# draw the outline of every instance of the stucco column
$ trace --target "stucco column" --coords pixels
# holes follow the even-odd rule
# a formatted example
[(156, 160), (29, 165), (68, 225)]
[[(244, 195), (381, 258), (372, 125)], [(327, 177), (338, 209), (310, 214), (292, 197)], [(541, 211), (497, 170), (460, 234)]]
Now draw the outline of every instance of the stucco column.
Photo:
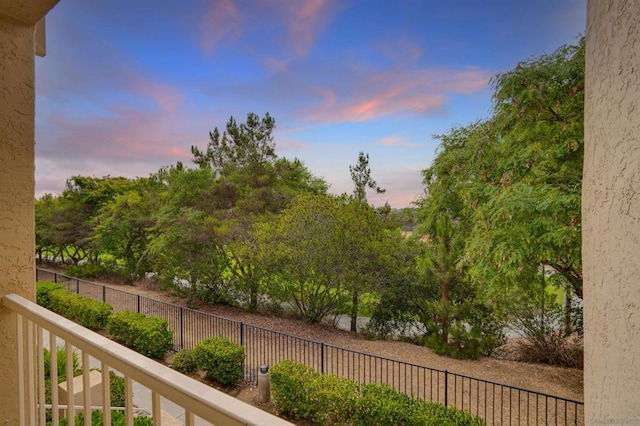
[[(16, 293), (33, 300), (34, 292), (34, 143), (34, 27), (0, 21), (0, 209), (0, 296), (10, 293)], [(18, 425), (16, 338), (16, 317), (0, 306), (0, 339), (2, 350), (0, 358), (0, 424)]]
[(583, 191), (583, 252), (585, 348), (585, 407), (587, 424), (640, 424), (640, 61), (640, 0), (588, 0), (586, 47), (585, 150)]

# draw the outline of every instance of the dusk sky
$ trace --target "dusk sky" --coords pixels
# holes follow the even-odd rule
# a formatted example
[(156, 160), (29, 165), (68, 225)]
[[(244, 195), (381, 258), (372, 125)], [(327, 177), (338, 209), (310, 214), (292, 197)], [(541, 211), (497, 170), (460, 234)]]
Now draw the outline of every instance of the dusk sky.
[(430, 165), (439, 143), (433, 136), (489, 116), (491, 105), (490, 77), (513, 68), (518, 62), (551, 51), (564, 44), (574, 44), (585, 30), (586, 0), (350, 0), (239, 0), (129, 1), (62, 0), (46, 17), (47, 57), (36, 59), (36, 196), (63, 191), (66, 179), (74, 175), (143, 177), (177, 161), (191, 164), (191, 145), (205, 148), (212, 128), (223, 128), (231, 115), (243, 123), (248, 112), (269, 113), (276, 119), (276, 153), (281, 157), (301, 159), (314, 175), (324, 177), (333, 193), (353, 192), (348, 166), (356, 163), (360, 150), (369, 153), (372, 176), (387, 192), (381, 195), (369, 194), (369, 201), (378, 206), (388, 200), (392, 207), (406, 207), (423, 193), (421, 171)]

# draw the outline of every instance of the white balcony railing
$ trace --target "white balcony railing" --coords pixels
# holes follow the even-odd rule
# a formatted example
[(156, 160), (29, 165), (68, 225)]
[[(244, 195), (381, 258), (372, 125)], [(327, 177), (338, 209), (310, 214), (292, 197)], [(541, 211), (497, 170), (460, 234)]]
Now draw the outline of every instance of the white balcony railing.
[[(290, 425), (290, 423), (214, 389), (85, 328), (15, 294), (3, 296), (2, 304), (17, 314), (17, 331), (20, 419), (21, 425), (45, 425), (48, 415), (56, 426), (64, 415), (71, 419), (79, 412), (90, 413), (92, 409), (104, 410), (104, 424), (111, 424), (111, 410), (102, 408), (110, 406), (110, 388), (109, 371), (114, 370), (125, 378), (125, 416), (127, 425), (133, 425), (134, 411), (139, 410), (134, 404), (134, 393), (143, 388), (150, 394), (149, 409), (154, 425), (169, 424), (163, 420), (164, 408), (179, 406), (180, 415), (173, 415), (172, 424), (194, 425), (206, 424), (225, 425)], [(91, 389), (90, 376), (91, 365), (97, 365), (101, 373), (101, 404), (92, 399), (91, 392), (82, 392), (82, 403), (61, 404), (57, 386), (51, 386), (51, 405), (45, 405), (44, 348), (49, 349), (51, 358), (50, 367), (52, 383), (58, 383), (56, 351), (61, 342), (66, 349), (67, 365), (66, 377), (73, 377), (72, 366), (72, 353), (77, 353), (81, 361), (83, 389)], [(67, 395), (74, 395), (73, 380), (67, 380)], [(90, 415), (85, 417), (85, 424), (89, 425)]]

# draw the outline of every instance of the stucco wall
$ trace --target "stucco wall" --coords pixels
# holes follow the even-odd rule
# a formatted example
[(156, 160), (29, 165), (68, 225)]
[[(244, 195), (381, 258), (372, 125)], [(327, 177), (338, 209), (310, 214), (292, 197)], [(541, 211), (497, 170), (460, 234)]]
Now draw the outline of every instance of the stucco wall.
[[(0, 97), (0, 296), (11, 292), (20, 294), (33, 300), (35, 295), (34, 280), (34, 95), (34, 27), (13, 24), (0, 21)], [(18, 409), (16, 401), (17, 377), (15, 316), (0, 307), (0, 341), (3, 349), (0, 358), (0, 424), (16, 425)]]
[(583, 238), (585, 346), (585, 399), (587, 424), (640, 424), (640, 0), (588, 0), (586, 46), (585, 153), (583, 195)]

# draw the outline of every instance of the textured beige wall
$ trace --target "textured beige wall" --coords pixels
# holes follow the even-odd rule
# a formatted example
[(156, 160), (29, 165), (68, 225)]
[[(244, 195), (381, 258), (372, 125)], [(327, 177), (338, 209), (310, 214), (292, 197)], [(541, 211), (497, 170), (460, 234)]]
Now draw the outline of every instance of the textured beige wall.
[[(34, 274), (34, 250), (35, 234), (34, 211), (34, 130), (35, 126), (34, 53), (34, 40), (35, 26), (49, 9), (55, 5), (58, 0), (0, 0), (0, 298), (7, 293), (17, 293), (31, 300), (35, 299)], [(0, 305), (0, 425), (18, 425), (19, 409), (17, 396), (18, 378), (16, 343), (16, 317)]]
[(640, 0), (588, 0), (586, 46), (585, 153), (583, 196), (583, 238), (585, 346), (585, 399), (587, 424), (640, 424)]
[[(34, 28), (0, 21), (0, 99), (0, 297), (8, 293), (17, 293), (34, 300), (34, 102)], [(15, 317), (0, 306), (0, 339), (2, 350), (0, 360), (0, 424), (18, 425), (18, 410), (16, 397), (17, 377)]]

